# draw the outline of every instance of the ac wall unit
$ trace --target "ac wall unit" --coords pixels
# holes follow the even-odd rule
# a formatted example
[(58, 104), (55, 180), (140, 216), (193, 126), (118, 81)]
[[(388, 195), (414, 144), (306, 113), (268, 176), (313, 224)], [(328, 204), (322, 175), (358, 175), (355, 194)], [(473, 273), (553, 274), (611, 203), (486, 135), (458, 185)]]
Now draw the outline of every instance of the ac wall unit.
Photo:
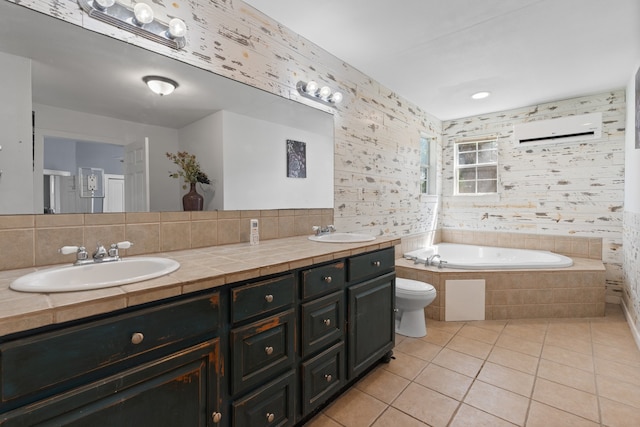
[(592, 113), (547, 120), (541, 120), (514, 125), (514, 140), (516, 146), (528, 146), (541, 144), (558, 143), (581, 141), (586, 141), (600, 138), (602, 131), (602, 113)]

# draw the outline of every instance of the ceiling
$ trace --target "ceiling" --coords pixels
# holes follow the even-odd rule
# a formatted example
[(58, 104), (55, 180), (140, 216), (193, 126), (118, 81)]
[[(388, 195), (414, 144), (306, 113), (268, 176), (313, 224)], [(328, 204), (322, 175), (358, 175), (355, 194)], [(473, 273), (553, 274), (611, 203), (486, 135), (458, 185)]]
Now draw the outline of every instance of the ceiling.
[[(243, 0), (249, 4), (440, 119), (446, 120), (499, 111), (625, 87), (640, 61), (640, 0), (404, 0), (400, 1), (372, 0)], [(469, 96), (479, 91), (490, 91), (491, 97), (473, 101)]]

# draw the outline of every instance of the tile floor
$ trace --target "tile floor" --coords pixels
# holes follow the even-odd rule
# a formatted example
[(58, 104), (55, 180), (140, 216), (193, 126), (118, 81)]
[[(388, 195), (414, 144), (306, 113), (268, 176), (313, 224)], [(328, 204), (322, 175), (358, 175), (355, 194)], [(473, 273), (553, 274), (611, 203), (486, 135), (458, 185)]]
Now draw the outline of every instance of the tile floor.
[(323, 411), (307, 423), (305, 427), (398, 427), (525, 426), (529, 427), (608, 426), (640, 426), (640, 355), (620, 307), (608, 304), (605, 318), (455, 322), (427, 321), (428, 335), (420, 339), (397, 336), (393, 360), (388, 364), (381, 364)]

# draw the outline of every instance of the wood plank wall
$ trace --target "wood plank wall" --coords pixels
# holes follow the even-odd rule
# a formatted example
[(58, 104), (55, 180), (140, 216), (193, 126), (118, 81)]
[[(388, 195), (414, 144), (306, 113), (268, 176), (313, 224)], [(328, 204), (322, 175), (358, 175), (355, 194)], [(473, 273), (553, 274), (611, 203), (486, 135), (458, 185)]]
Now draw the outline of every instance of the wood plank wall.
[[(545, 235), (597, 237), (603, 238), (603, 260), (607, 269), (607, 295), (609, 301), (619, 301), (622, 294), (622, 231), (624, 190), (625, 90), (615, 91), (445, 122), (443, 124), (444, 157), (443, 204), (440, 220), (442, 229), (454, 229), (526, 233)], [(478, 137), (486, 135), (499, 135), (499, 190), (496, 196), (453, 196), (453, 148), (456, 140)], [(516, 147), (512, 138), (513, 124), (602, 111), (603, 117), (603, 130), (601, 139), (588, 141)]]

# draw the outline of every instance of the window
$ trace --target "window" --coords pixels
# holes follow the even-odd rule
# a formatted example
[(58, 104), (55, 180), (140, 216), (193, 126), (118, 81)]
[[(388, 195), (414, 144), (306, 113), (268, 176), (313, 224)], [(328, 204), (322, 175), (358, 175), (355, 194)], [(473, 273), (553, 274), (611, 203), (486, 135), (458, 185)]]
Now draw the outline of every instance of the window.
[(425, 136), (420, 136), (420, 190), (421, 194), (436, 195), (436, 158), (435, 154), (436, 138)]
[(497, 140), (482, 140), (470, 142), (457, 142), (455, 145), (455, 162), (456, 194), (476, 194), (497, 193)]

